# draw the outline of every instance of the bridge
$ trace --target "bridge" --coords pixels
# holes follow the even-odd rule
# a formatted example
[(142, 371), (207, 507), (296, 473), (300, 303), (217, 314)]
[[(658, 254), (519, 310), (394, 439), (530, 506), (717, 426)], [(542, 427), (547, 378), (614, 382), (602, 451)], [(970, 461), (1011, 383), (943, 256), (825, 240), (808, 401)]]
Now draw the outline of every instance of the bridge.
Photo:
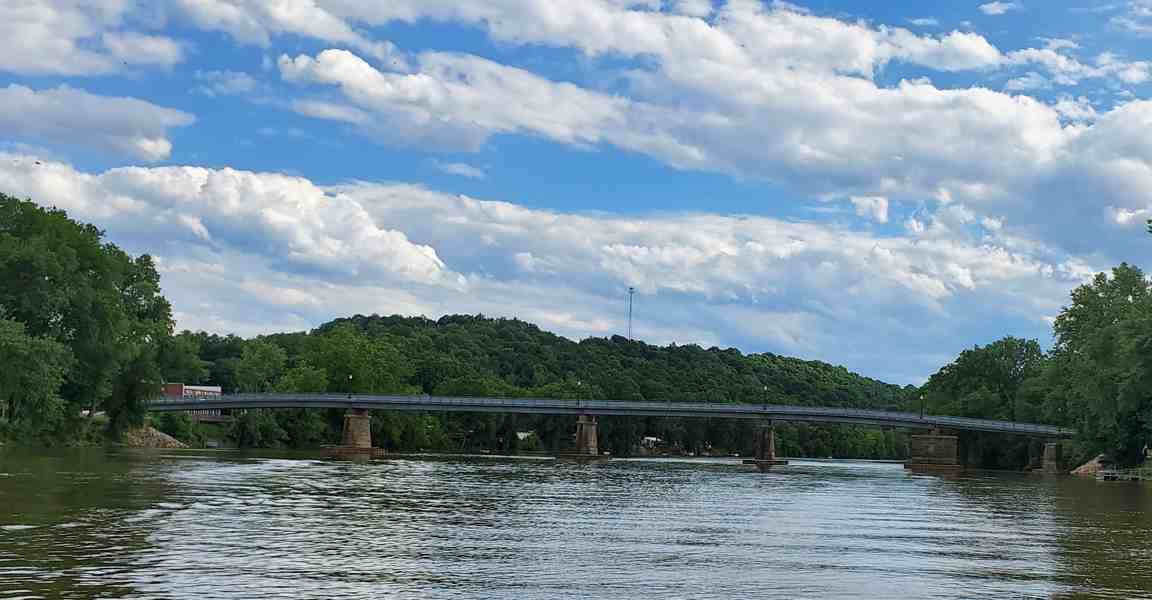
[(930, 432), (911, 436), (911, 467), (946, 470), (960, 465), (957, 432), (981, 432), (1011, 434), (1051, 440), (1045, 447), (1045, 463), (1059, 461), (1059, 448), (1055, 441), (1072, 437), (1076, 433), (1071, 429), (1038, 424), (892, 411), (828, 407), (761, 404), (641, 401), (581, 400), (538, 398), (451, 397), (420, 395), (373, 395), (268, 393), (227, 395), (214, 398), (159, 399), (149, 405), (151, 411), (191, 411), (235, 409), (333, 408), (345, 410), (343, 440), (345, 448), (370, 450), (372, 446), (369, 410), (545, 414), (577, 416), (576, 456), (599, 456), (596, 419), (602, 416), (674, 417), (744, 419), (758, 421), (755, 463), (764, 468), (776, 463), (774, 425), (775, 421), (836, 423), (924, 430)]

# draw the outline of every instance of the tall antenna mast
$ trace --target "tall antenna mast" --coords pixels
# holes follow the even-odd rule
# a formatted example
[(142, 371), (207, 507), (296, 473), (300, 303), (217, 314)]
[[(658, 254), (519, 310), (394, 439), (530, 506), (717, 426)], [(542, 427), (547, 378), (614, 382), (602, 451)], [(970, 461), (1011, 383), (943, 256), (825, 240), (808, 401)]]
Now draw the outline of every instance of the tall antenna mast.
[(630, 341), (632, 338), (632, 332), (633, 298), (635, 291), (634, 287), (630, 286), (628, 289), (628, 312), (627, 333), (627, 337)]

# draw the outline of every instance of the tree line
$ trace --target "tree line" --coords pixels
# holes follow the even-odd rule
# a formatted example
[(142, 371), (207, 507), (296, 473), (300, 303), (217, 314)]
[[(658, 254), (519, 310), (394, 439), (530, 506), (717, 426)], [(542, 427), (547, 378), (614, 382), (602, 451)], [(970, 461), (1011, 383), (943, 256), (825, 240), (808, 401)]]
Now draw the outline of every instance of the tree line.
[[(887, 384), (826, 363), (776, 355), (690, 345), (656, 346), (618, 336), (571, 341), (519, 320), (455, 314), (439, 318), (363, 315), (333, 320), (311, 331), (251, 337), (174, 330), (170, 307), (160, 292), (159, 277), (150, 256), (133, 257), (103, 239), (102, 232), (59, 211), (0, 194), (0, 365), (0, 439), (30, 443), (91, 443), (146, 422), (146, 404), (164, 381), (222, 386), (226, 392), (323, 392), (771, 403), (913, 411), (1065, 425), (1080, 431), (1075, 447), (1082, 456), (1105, 450), (1123, 463), (1139, 462), (1152, 435), (1152, 402), (1147, 379), (1152, 376), (1152, 292), (1141, 270), (1126, 263), (1071, 292), (1070, 302), (1054, 321), (1054, 344), (1046, 353), (1037, 341), (1009, 337), (964, 351), (920, 387)], [(373, 415), (374, 440), (394, 449), (511, 452), (560, 449), (572, 441), (572, 419), (550, 416), (383, 413)], [(657, 437), (666, 449), (683, 452), (746, 453), (752, 449), (751, 424), (725, 420), (623, 417), (601, 420), (601, 447), (621, 456), (635, 452), (642, 437)], [(905, 432), (849, 426), (794, 424), (778, 427), (779, 452), (793, 456), (900, 458), (908, 452)], [(306, 447), (339, 441), (341, 413), (323, 410), (246, 411), (224, 432), (239, 446)], [(974, 460), (985, 466), (1022, 466), (1034, 450), (1027, 440), (984, 436), (967, 445)], [(168, 414), (157, 418), (160, 427), (188, 440), (204, 434), (184, 416)]]
[[(617, 336), (572, 341), (519, 320), (456, 315), (439, 318), (361, 315), (324, 324), (313, 331), (262, 336), (252, 339), (188, 331), (175, 335), (163, 370), (187, 383), (220, 384), (226, 393), (279, 391), (636, 400), (796, 404), (891, 409), (903, 408), (916, 391), (852, 374), (842, 367), (770, 354), (745, 355), (733, 349), (705, 349), (695, 345), (659, 347)], [(380, 413), (373, 420), (375, 441), (393, 449), (515, 452), (562, 449), (571, 443), (574, 420), (558, 416)], [(634, 453), (642, 437), (659, 438), (665, 451), (700, 453), (749, 453), (753, 439), (752, 424), (724, 420), (622, 417), (600, 420), (601, 447), (619, 456)], [(782, 425), (778, 435), (779, 450), (792, 455), (897, 458), (905, 453), (904, 433), (848, 426)], [(307, 446), (338, 440), (342, 422), (339, 410), (249, 411), (234, 424), (233, 437), (238, 443), (253, 445)], [(171, 428), (180, 431), (186, 426), (173, 421)]]
[[(1045, 353), (1036, 341), (1007, 337), (990, 344), (966, 350), (930, 378), (922, 390), (930, 411), (942, 414), (1048, 423), (1076, 428), (1078, 434), (1072, 445), (1073, 458), (1083, 460), (1102, 452), (1124, 466), (1142, 462), (1152, 441), (1152, 286), (1143, 272), (1133, 265), (1121, 264), (1108, 273), (1100, 273), (1071, 292), (1070, 301), (1053, 321), (1053, 347)], [(980, 448), (980, 461), (988, 466), (1016, 465), (1027, 451), (1026, 440), (1006, 440)]]

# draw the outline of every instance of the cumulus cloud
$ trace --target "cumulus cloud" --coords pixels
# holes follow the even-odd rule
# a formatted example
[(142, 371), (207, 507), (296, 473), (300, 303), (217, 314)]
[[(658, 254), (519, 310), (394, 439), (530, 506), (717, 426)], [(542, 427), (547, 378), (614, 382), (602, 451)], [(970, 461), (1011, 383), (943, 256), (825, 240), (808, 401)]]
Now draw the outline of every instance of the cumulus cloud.
[(887, 223), (889, 219), (888, 214), (888, 199), (881, 196), (855, 196), (850, 198), (850, 200), (854, 206), (857, 215), (867, 218), (878, 223)]
[(454, 162), (447, 162), (433, 161), (432, 165), (438, 170), (445, 173), (473, 179), (484, 179), (488, 176), (484, 169), (466, 163)]
[(197, 70), (194, 74), (194, 79), (199, 82), (192, 90), (197, 93), (209, 96), (230, 95), (246, 95), (255, 91), (258, 86), (257, 80), (247, 73), (225, 70), (215, 70), (205, 71)]
[(1015, 11), (1022, 10), (1022, 5), (1017, 2), (1009, 2), (995, 1), (979, 5), (978, 9), (986, 15), (995, 16), (1003, 15), (1011, 11)]
[(123, 29), (133, 4), (119, 0), (21, 0), (0, 3), (0, 70), (31, 75), (97, 75), (115, 72), (136, 65), (168, 67), (183, 60), (184, 48), (171, 38)]
[[(735, 344), (832, 360), (900, 381), (922, 377), (938, 365), (918, 354), (930, 343), (964, 345), (988, 317), (980, 307), (994, 304), (1044, 331), (1043, 316), (1055, 314), (1069, 288), (1090, 272), (1082, 261), (1038, 244), (1014, 240), (975, 221), (971, 211), (953, 202), (919, 216), (921, 231), (903, 236), (880, 235), (850, 228), (763, 217), (698, 213), (643, 215), (571, 214), (441, 193), (411, 183), (319, 186), (306, 179), (277, 174), (191, 167), (121, 168), (90, 174), (61, 163), (0, 154), (0, 190), (67, 209), (75, 216), (107, 228), (113, 240), (133, 250), (156, 254), (181, 325), (250, 332), (305, 327), (352, 311), (435, 315), (460, 311), (523, 317), (573, 337), (616, 334), (622, 325), (621, 299), (628, 285), (641, 290), (639, 332), (650, 340)], [(904, 340), (910, 327), (923, 342), (892, 344), (877, 352), (877, 340)], [(878, 198), (862, 201), (875, 218)]]
[(133, 98), (101, 96), (65, 86), (40, 90), (12, 84), (0, 89), (0, 129), (11, 138), (84, 146), (99, 150), (105, 150), (147, 161), (168, 159), (172, 146), (167, 136), (169, 129), (191, 125), (195, 117), (186, 113)]
[(372, 39), (355, 30), (348, 22), (315, 0), (304, 0), (293, 2), (272, 2), (257, 0), (172, 0), (174, 10), (200, 28), (225, 32), (240, 43), (268, 46), (273, 36), (288, 33), (333, 43), (341, 43), (361, 51), (380, 61), (398, 66), (403, 64), (403, 56), (397, 53), (391, 43)]
[[(581, 148), (604, 144), (651, 156), (677, 168), (715, 171), (771, 181), (820, 197), (885, 197), (890, 203), (913, 202), (945, 192), (980, 214), (1053, 243), (1082, 248), (1082, 227), (1089, 224), (1103, 235), (1116, 227), (1105, 207), (1142, 208), (1148, 202), (1139, 190), (1152, 157), (1142, 145), (1113, 145), (1104, 134), (1119, 115), (1143, 117), (1147, 104), (1137, 100), (1098, 114), (1061, 100), (1053, 103), (979, 87), (943, 89), (925, 79), (882, 85), (872, 78), (878, 68), (897, 60), (943, 70), (1029, 69), (1004, 85), (1011, 93), (1096, 79), (1139, 83), (1149, 66), (1105, 53), (1086, 64), (1070, 54), (1077, 49), (1063, 40), (1047, 40), (1044, 47), (1002, 52), (978, 34), (959, 32), (923, 37), (905, 29), (843, 21), (756, 2), (730, 2), (717, 7), (709, 20), (603, 1), (559, 5), (547, 0), (452, 2), (399, 0), (385, 4), (342, 6), (341, 16), (370, 24), (434, 19), (475, 24), (501, 42), (572, 47), (593, 56), (612, 54), (643, 59), (643, 66), (628, 70), (625, 94), (585, 88), (475, 56), (437, 52), (418, 53), (406, 70), (374, 65), (343, 49), (279, 58), (281, 77), (317, 94), (296, 103), (299, 112), (358, 124), (356, 129), (384, 142), (464, 150), (477, 149), (494, 134), (532, 135)], [(1116, 152), (1114, 160), (1086, 145), (1089, 139)], [(1089, 194), (1089, 181), (1109, 182)]]
[(0, 181), (6, 190), (63, 208), (85, 219), (114, 222), (120, 234), (151, 246), (167, 238), (259, 256), (283, 269), (320, 274), (335, 280), (368, 277), (454, 286), (464, 282), (448, 269), (432, 247), (411, 242), (404, 233), (377, 223), (362, 205), (339, 195), (335, 195), (305, 179), (286, 175), (194, 167), (118, 168), (95, 174), (81, 172), (64, 163), (42, 161), (38, 165), (28, 156), (5, 154), (0, 155)]

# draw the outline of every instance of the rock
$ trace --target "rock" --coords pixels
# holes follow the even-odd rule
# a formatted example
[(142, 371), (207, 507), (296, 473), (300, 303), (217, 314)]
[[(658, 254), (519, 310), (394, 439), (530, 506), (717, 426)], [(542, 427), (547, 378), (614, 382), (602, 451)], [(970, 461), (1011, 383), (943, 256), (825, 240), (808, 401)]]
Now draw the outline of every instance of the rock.
[(150, 426), (146, 426), (141, 428), (127, 431), (123, 434), (122, 441), (125, 446), (137, 448), (188, 448), (188, 445), (167, 434), (164, 433)]
[(1105, 468), (1106, 468), (1105, 456), (1101, 454), (1070, 472), (1073, 475), (1088, 477), (1096, 477), (1097, 473)]

